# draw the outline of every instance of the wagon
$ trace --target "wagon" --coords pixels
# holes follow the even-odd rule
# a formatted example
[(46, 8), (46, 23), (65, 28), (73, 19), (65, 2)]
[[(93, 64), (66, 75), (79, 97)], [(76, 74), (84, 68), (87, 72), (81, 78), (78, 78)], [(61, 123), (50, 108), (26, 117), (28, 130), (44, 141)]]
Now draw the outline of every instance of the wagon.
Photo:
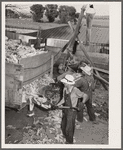
[[(25, 98), (23, 94), (23, 93), (22, 89), (24, 85), (29, 84), (35, 80), (39, 78), (45, 74), (53, 71), (53, 66), (58, 59), (59, 59), (64, 48), (60, 48), (55, 46), (58, 52), (50, 51), (49, 50), (45, 53), (40, 54), (25, 58), (23, 58), (20, 60), (19, 60), (18, 64), (10, 63), (6, 62), (5, 65), (5, 105), (6, 107), (10, 107), (20, 109), (23, 107), (23, 102)], [(12, 33), (15, 37), (17, 40), (18, 36), (19, 35), (15, 35)], [(48, 47), (48, 44), (46, 48), (51, 47), (50, 44)], [(10, 34), (9, 37), (10, 39)]]

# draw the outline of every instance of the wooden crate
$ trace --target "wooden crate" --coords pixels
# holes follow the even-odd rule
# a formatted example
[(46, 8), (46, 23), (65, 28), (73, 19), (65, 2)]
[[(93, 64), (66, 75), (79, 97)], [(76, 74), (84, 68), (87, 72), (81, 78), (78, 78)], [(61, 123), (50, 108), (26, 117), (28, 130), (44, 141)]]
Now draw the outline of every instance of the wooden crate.
[(17, 31), (10, 31), (6, 30), (5, 32), (5, 36), (6, 36), (10, 39), (19, 40), (19, 34), (15, 32)]
[[(6, 83), (5, 86), (5, 100), (6, 106), (11, 107), (22, 107), (23, 101), (23, 96), (22, 89), (23, 85), (24, 85), (28, 84), (32, 82), (51, 70), (52, 67), (51, 64), (52, 61), (51, 56), (53, 56), (53, 64), (60, 58), (61, 54), (60, 48), (58, 47), (56, 48), (55, 46), (56, 50), (57, 51), (48, 51), (48, 53), (45, 53), (37, 55), (31, 57), (23, 58), (19, 61), (19, 64), (6, 63), (5, 66), (6, 71), (5, 72)], [(19, 40), (17, 39), (22, 39), (26, 42), (31, 41), (35, 42), (36, 38), (35, 40), (34, 37), (27, 36), (15, 33), (10, 31), (6, 31), (6, 36), (10, 38), (10, 39), (14, 39)], [(67, 42), (65, 41), (64, 40), (62, 44), (64, 44)], [(31, 44), (33, 44), (32, 42)], [(44, 44), (43, 46), (45, 46)]]

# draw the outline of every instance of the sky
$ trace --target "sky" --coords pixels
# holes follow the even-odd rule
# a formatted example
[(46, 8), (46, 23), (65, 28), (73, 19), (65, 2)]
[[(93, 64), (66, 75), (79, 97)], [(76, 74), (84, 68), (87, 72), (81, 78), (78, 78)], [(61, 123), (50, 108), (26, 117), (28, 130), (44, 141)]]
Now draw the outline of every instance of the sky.
[[(40, 4), (42, 4), (44, 6), (47, 4), (57, 4), (58, 6), (63, 5), (73, 6), (75, 7), (77, 12), (81, 12), (81, 9), (84, 4), (93, 4), (96, 11), (96, 15), (107, 15), (105, 16), (109, 15), (109, 3), (107, 2), (74, 2), (76, 1), (68, 2), (61, 2), (57, 1), (53, 2), (46, 2), (42, 1), (44, 2), (34, 2), (36, 3), (32, 2), (26, 2), (20, 3), (19, 1), (19, 6), (23, 6), (27, 9), (29, 9), (30, 6), (37, 3)], [(17, 4), (17, 2), (15, 3), (14, 1), (14, 4)], [(12, 5), (12, 2), (11, 3)]]

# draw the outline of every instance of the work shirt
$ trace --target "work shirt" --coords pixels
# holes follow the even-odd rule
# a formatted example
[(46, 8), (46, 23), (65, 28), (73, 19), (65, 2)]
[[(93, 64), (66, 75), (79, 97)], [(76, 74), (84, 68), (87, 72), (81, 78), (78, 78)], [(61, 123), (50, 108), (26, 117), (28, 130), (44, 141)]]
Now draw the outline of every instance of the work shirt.
[[(72, 107), (76, 107), (77, 106), (78, 98), (82, 98), (84, 94), (84, 92), (81, 92), (78, 88), (74, 87), (73, 86), (69, 92), (68, 93), (66, 86), (63, 91), (63, 99), (64, 97), (64, 93), (66, 90), (67, 95), (70, 91), (71, 95), (70, 94), (71, 99)], [(64, 101), (65, 101), (65, 100), (64, 99)]]
[(89, 85), (89, 89), (90, 87), (93, 91), (95, 89), (94, 80), (94, 79), (93, 75), (88, 76), (90, 75), (86, 75), (82, 78), (85, 78), (87, 81)]
[(88, 91), (89, 87), (89, 83), (88, 82), (84, 77), (81, 77), (76, 80), (75, 81), (75, 85), (74, 86), (78, 88), (83, 92)]

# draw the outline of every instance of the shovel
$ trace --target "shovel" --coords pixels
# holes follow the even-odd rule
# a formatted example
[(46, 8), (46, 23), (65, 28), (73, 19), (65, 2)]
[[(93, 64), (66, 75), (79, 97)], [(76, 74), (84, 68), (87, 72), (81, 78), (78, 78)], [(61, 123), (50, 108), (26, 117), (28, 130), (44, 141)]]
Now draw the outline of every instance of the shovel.
[(58, 106), (58, 109), (76, 109), (74, 110), (79, 111), (79, 108), (75, 107), (63, 106)]

